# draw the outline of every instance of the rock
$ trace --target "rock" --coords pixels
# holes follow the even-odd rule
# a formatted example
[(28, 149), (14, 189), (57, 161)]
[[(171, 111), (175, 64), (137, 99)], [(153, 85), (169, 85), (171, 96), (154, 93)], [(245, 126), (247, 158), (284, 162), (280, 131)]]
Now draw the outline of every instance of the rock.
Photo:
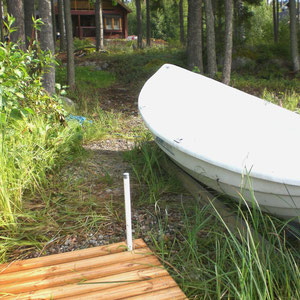
[(66, 97), (62, 96), (60, 96), (60, 98), (66, 111), (70, 113), (72, 113), (76, 112), (77, 106), (77, 104), (75, 103), (70, 99)]
[(107, 62), (104, 62), (102, 65), (103, 70), (104, 69), (107, 69), (109, 66)]
[(82, 65), (87, 67), (91, 67), (89, 66), (94, 67), (95, 66), (95, 62), (93, 61), (85, 61), (85, 63), (84, 61)]

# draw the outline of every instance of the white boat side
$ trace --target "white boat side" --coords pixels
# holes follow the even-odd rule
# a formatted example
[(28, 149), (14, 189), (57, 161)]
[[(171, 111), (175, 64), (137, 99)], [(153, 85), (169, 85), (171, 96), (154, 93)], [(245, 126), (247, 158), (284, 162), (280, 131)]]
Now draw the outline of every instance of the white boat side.
[(212, 188), (238, 199), (240, 193), (250, 202), (250, 187), (254, 192), (256, 200), (263, 210), (287, 218), (300, 216), (300, 115), (206, 77), (186, 70), (173, 65), (164, 65), (148, 80), (141, 91), (139, 98), (139, 111), (146, 125), (155, 137), (158, 144), (171, 158), (196, 178)]

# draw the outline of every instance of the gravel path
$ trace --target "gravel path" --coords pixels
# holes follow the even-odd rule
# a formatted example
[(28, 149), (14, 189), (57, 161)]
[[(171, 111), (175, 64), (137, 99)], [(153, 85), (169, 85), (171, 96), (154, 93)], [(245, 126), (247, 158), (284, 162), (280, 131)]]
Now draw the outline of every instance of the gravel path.
[[(95, 209), (95, 223), (92, 227), (86, 225), (79, 229), (65, 232), (63, 227), (56, 231), (52, 230), (49, 234), (50, 242), (46, 243), (41, 251), (32, 250), (26, 253), (25, 257), (34, 257), (65, 252), (122, 241), (126, 239), (125, 232), (125, 220), (123, 186), (123, 172), (129, 172), (131, 176), (132, 212), (133, 232), (134, 238), (143, 238), (150, 246), (159, 240), (169, 244), (176, 238), (181, 240), (181, 232), (184, 226), (183, 219), (183, 211), (178, 208), (181, 202), (188, 204), (194, 201), (190, 195), (184, 194), (171, 194), (165, 193), (157, 203), (149, 203), (145, 198), (141, 203), (140, 199), (145, 187), (141, 186), (134, 177), (134, 173), (129, 163), (124, 160), (124, 152), (134, 148), (134, 141), (129, 139), (109, 139), (94, 141), (84, 146), (88, 156), (79, 162), (73, 162), (62, 169), (57, 175), (57, 179), (63, 186), (65, 182), (72, 187), (77, 193), (62, 192), (69, 202), (79, 195), (84, 199), (92, 198)], [(136, 92), (129, 93), (121, 89), (117, 90), (115, 97), (109, 97), (114, 92), (110, 88), (107, 94), (103, 93), (103, 98), (101, 103), (105, 103), (102, 108), (109, 111), (117, 108), (124, 117), (124, 132), (132, 135), (131, 129), (144, 125), (137, 111), (137, 97)], [(117, 105), (122, 93), (127, 95), (119, 107)]]

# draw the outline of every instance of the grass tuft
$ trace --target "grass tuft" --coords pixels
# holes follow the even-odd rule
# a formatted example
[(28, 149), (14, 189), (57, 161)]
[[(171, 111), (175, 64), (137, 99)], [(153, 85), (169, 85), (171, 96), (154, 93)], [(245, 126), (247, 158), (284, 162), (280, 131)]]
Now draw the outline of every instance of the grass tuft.
[(200, 207), (198, 203), (194, 202), (177, 205), (177, 210), (181, 213), (184, 224), (180, 232), (176, 232), (176, 237), (171, 243), (165, 238), (169, 220), (167, 210), (162, 201), (164, 195), (171, 191), (167, 177), (159, 166), (163, 157), (161, 151), (147, 140), (141, 143), (126, 157), (135, 157), (132, 161), (137, 179), (143, 188), (143, 201), (147, 201), (154, 205), (158, 220), (157, 233), (152, 235), (152, 246), (172, 275), (189, 298), (196, 299), (299, 299), (300, 295), (300, 265), (299, 236), (290, 241), (285, 234), (286, 230), (285, 223), (262, 213), (253, 200), (254, 208), (237, 206), (236, 212), (246, 223), (247, 230), (246, 234), (238, 238), (233, 234), (217, 211), (215, 217), (208, 213), (210, 206)]

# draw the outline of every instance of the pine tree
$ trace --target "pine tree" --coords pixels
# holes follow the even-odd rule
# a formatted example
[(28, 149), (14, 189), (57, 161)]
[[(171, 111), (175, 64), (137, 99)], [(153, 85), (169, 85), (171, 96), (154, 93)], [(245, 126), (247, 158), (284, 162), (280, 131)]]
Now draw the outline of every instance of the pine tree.
[(291, 51), (292, 57), (293, 71), (295, 72), (299, 72), (300, 67), (299, 64), (299, 54), (297, 36), (297, 28), (296, 9), (296, 4), (295, 0), (291, 0), (289, 1), (290, 21), (290, 31)]
[(33, 22), (32, 18), (35, 17), (35, 13), (34, 0), (24, 0), (24, 9), (25, 27), (25, 33), (26, 47), (28, 48), (30, 42), (33, 37)]
[(64, 4), (65, 24), (66, 29), (67, 47), (67, 83), (72, 91), (75, 87), (75, 73), (74, 56), (73, 35), (72, 24), (71, 13), (71, 9), (70, 0), (64, 0)]
[(96, 30), (96, 51), (103, 50), (104, 48), (104, 39), (103, 24), (103, 20), (102, 13), (103, 15), (102, 4), (102, 0), (96, 0), (95, 7), (95, 12)]
[(66, 50), (65, 30), (64, 12), (64, 5), (63, 0), (58, 0), (58, 19), (60, 34), (60, 51), (62, 52)]
[(25, 44), (25, 30), (24, 15), (24, 11), (23, 0), (15, 0), (13, 1), (7, 1), (7, 12), (15, 18), (15, 21), (14, 26), (16, 29), (16, 31), (12, 32), (10, 36), (11, 41), (15, 43), (18, 43), (20, 48), (24, 51), (26, 47)]
[(187, 48), (188, 66), (192, 71), (196, 66), (202, 74), (203, 72), (202, 46), (202, 27), (201, 29), (202, 21), (202, 0), (188, 0), (188, 31)]
[(206, 31), (207, 43), (207, 50), (208, 70), (208, 75), (213, 78), (215, 77), (217, 71), (216, 54), (215, 40), (214, 19), (214, 15), (211, 0), (204, 0), (205, 6)]
[[(53, 56), (54, 54), (54, 47), (52, 23), (51, 4), (51, 0), (39, 0), (39, 14), (40, 18), (44, 24), (41, 26), (40, 37), (40, 46), (43, 51), (50, 51)], [(51, 95), (55, 93), (55, 66), (53, 65), (46, 70), (43, 76), (43, 86), (47, 92)]]
[(137, 26), (137, 38), (138, 36), (137, 44), (138, 48), (142, 48), (143, 47), (142, 34), (142, 22), (141, 5), (141, 0), (135, 0), (136, 8)]
[(228, 85), (230, 82), (231, 73), (232, 55), (232, 42), (233, 36), (232, 38), (233, 32), (232, 30), (233, 26), (233, 4), (232, 0), (225, 0), (225, 46), (224, 61), (222, 77), (222, 82)]

